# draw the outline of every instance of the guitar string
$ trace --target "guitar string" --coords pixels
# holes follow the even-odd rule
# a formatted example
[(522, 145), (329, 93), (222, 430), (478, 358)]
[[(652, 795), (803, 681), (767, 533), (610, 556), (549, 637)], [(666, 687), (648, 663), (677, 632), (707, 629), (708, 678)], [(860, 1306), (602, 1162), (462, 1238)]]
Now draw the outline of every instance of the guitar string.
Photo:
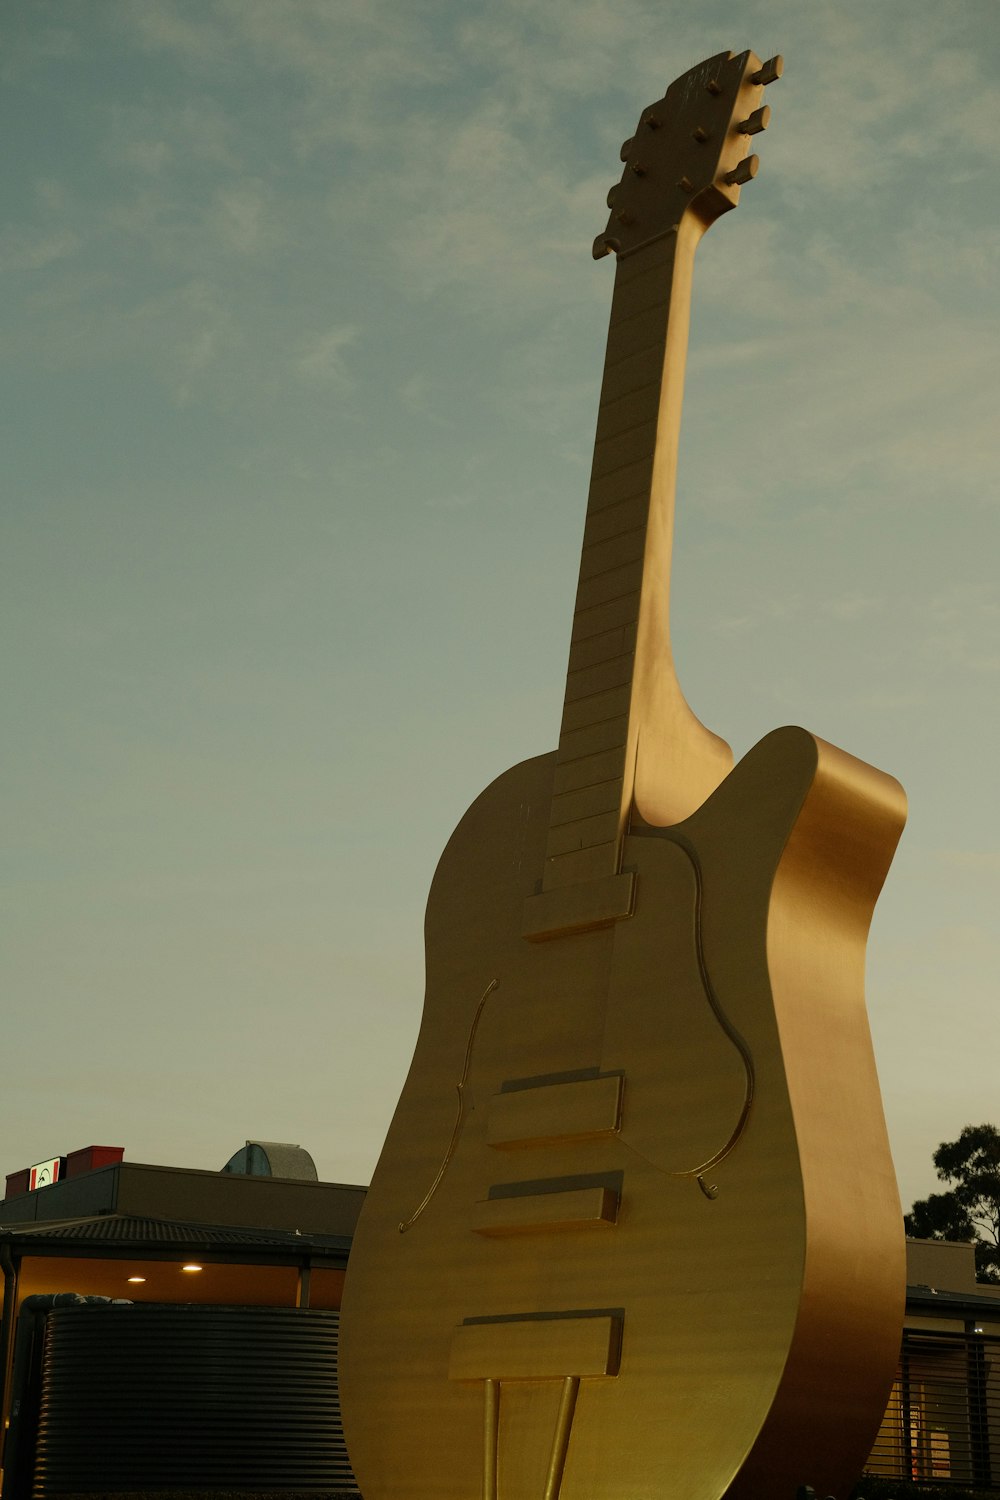
[(455, 1152), (464, 1121), (465, 1109), (464, 1091), (468, 1076), (476, 1033), (488, 998), (498, 986), (499, 980), (495, 978), (489, 984), (481, 997), (471, 1026), (461, 1078), (456, 1087), (458, 1106), (456, 1118), (451, 1138), (443, 1159), (435, 1177), (421, 1202), (409, 1218), (399, 1223), (398, 1231), (401, 1235), (411, 1228), (430, 1203), (440, 1184)]

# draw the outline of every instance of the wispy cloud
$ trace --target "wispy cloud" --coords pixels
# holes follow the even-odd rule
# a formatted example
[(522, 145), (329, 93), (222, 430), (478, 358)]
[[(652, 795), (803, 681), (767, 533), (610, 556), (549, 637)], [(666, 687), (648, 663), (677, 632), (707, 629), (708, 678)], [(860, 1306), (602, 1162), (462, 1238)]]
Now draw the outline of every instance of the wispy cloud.
[(209, 168), (238, 173), (251, 170), (252, 154), (241, 137), (238, 119), (228, 113), (220, 100), (198, 90), (182, 98), (147, 97), (143, 100), (113, 101), (104, 113), (106, 122), (106, 157), (113, 171), (123, 165), (156, 175), (169, 167), (182, 174), (181, 180), (190, 185), (193, 172)]
[(148, 175), (157, 175), (174, 161), (174, 152), (166, 140), (132, 140), (124, 142), (120, 150), (121, 159), (141, 172)]
[(414, 371), (403, 380), (399, 388), (399, 400), (406, 411), (438, 426), (447, 427), (454, 425), (449, 409), (450, 391), (441, 379), (436, 380), (424, 371)]
[(207, 225), (208, 231), (219, 243), (224, 253), (228, 251), (241, 255), (256, 255), (272, 249), (280, 235), (277, 217), (269, 208), (265, 190), (258, 180), (245, 178), (238, 183), (220, 188), (214, 196), (211, 213)]
[(248, 69), (300, 83), (299, 106), (293, 127), (300, 149), (312, 150), (338, 137), (360, 143), (380, 139), (399, 114), (398, 91), (443, 78), (450, 65), (440, 48), (435, 47), (427, 17), (417, 8), (372, 6), (367, 0), (339, 0), (335, 7), (322, 0), (207, 0), (195, 11), (172, 0), (122, 5), (120, 22), (145, 50), (168, 53), (198, 77), (236, 77)]
[(122, 4), (119, 8), (120, 18), (130, 29), (140, 43), (150, 50), (168, 51), (173, 54), (206, 65), (225, 48), (226, 34), (213, 13), (217, 7), (205, 4), (195, 14), (168, 0), (141, 0), (138, 4)]
[(350, 389), (353, 384), (345, 356), (347, 351), (355, 342), (358, 336), (358, 328), (350, 326), (333, 328), (306, 336), (299, 343), (293, 355), (293, 366), (297, 374), (303, 379), (325, 383), (344, 391)]
[(0, 78), (7, 82), (16, 82), (29, 75), (50, 67), (55, 63), (79, 54), (84, 48), (79, 31), (67, 24), (54, 24), (50, 21), (36, 26), (11, 26), (5, 30), (3, 50), (0, 56)]
[(37, 270), (72, 256), (80, 243), (79, 236), (67, 228), (31, 230), (13, 227), (0, 233), (0, 271), (28, 271)]

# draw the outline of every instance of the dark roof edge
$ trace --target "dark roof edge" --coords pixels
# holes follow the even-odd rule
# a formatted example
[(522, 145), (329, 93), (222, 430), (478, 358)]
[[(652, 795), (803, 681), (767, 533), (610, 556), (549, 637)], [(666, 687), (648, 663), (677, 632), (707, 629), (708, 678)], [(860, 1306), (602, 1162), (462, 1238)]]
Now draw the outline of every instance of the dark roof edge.
[(906, 1298), (907, 1306), (933, 1307), (937, 1309), (948, 1308), (957, 1311), (965, 1307), (981, 1312), (989, 1309), (1000, 1319), (1000, 1296), (944, 1289), (938, 1289), (925, 1285), (908, 1285), (906, 1289)]
[[(141, 1246), (174, 1249), (180, 1244), (218, 1250), (226, 1247), (293, 1252), (313, 1250), (343, 1252), (349, 1249), (352, 1238), (348, 1235), (253, 1226), (219, 1225), (138, 1215), (107, 1213), (60, 1221), (29, 1222), (17, 1225), (0, 1225), (0, 1239), (25, 1245), (53, 1244), (63, 1246), (74, 1244), (98, 1244), (127, 1246), (132, 1253)], [(148, 1233), (135, 1233), (135, 1228), (148, 1229)], [(132, 1235), (122, 1232), (132, 1227)], [(157, 1235), (157, 1226), (165, 1231)]]
[[(320, 1188), (330, 1188), (352, 1193), (367, 1193), (368, 1189), (365, 1185), (329, 1182), (323, 1179), (308, 1179), (271, 1176), (255, 1176), (251, 1174), (229, 1173), (218, 1170), (181, 1167), (124, 1160), (114, 1166), (114, 1170), (134, 1168), (159, 1173), (182, 1174), (186, 1176), (197, 1176), (216, 1180), (220, 1177), (237, 1180), (241, 1182), (272, 1183), (313, 1189)], [(110, 1168), (98, 1168), (98, 1172)]]

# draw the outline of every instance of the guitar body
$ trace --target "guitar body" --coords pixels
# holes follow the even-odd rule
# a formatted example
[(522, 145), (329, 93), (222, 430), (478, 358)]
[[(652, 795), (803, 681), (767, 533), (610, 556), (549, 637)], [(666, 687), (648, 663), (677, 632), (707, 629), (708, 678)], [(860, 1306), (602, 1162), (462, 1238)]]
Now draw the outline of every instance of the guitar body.
[[(474, 803), (444, 851), (427, 910), (427, 997), (416, 1052), (354, 1240), (344, 1302), (342, 1402), (349, 1450), (367, 1500), (490, 1494), (486, 1382), (499, 1381), (496, 1493), (505, 1500), (536, 1500), (544, 1492), (566, 1376), (580, 1380), (558, 1493), (566, 1500), (634, 1500), (792, 1494), (803, 1481), (833, 1492), (854, 1478), (871, 1446), (898, 1346), (902, 1278), (899, 1210), (864, 1010), (863, 969), (867, 925), (906, 814), (899, 784), (796, 728), (768, 735), (683, 825), (628, 836), (622, 865), (637, 872), (634, 915), (613, 926), (544, 943), (525, 942), (521, 917), (544, 846), (553, 757), (534, 759), (505, 774)], [(699, 1183), (695, 1169), (726, 1146), (746, 1110), (739, 1136)], [(621, 1079), (616, 1118), (600, 1114), (613, 1080)], [(424, 1210), (408, 1223), (444, 1162), (445, 1168)], [(456, 1134), (456, 1087), (464, 1075), (462, 1120)]]

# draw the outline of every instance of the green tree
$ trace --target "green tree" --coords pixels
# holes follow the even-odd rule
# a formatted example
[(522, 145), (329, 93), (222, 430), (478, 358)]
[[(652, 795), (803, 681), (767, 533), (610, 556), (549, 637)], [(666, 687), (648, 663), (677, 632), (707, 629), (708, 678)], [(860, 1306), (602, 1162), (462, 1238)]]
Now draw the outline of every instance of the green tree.
[(1000, 1130), (990, 1124), (964, 1127), (956, 1141), (942, 1143), (933, 1154), (933, 1162), (939, 1179), (948, 1185), (948, 1190), (915, 1202), (905, 1220), (906, 1232), (916, 1238), (975, 1241), (977, 1277), (982, 1281), (1000, 1284)]

